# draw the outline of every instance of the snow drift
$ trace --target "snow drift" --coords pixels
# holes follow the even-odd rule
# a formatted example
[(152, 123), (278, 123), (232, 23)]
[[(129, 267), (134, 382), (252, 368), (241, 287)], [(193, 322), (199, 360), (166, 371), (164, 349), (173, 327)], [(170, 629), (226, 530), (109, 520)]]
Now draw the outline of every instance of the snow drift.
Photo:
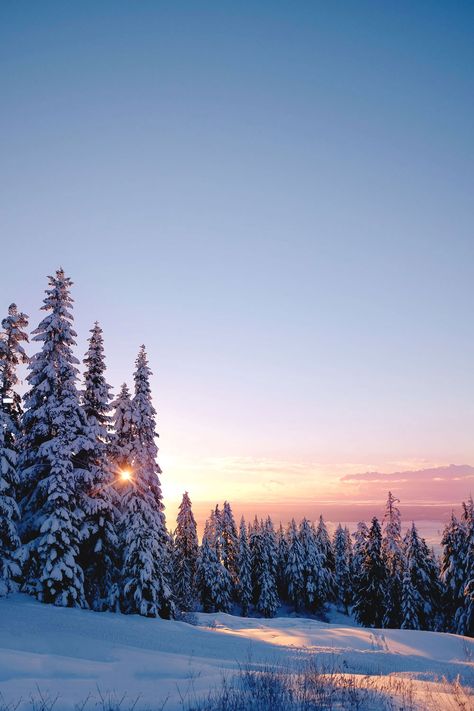
[(58, 711), (72, 711), (89, 696), (85, 709), (95, 709), (99, 694), (106, 698), (126, 696), (125, 710), (139, 697), (135, 709), (159, 708), (166, 698), (165, 710), (172, 711), (182, 708), (181, 700), (191, 692), (198, 695), (219, 684), (224, 673), (231, 674), (249, 659), (254, 667), (261, 663), (288, 669), (310, 654), (345, 673), (381, 678), (394, 675), (430, 683), (444, 676), (454, 680), (458, 675), (466, 686), (474, 682), (474, 640), (452, 634), (399, 630), (374, 630), (355, 627), (347, 617), (345, 625), (292, 617), (268, 620), (237, 617), (225, 614), (196, 614), (194, 626), (183, 622), (61, 608), (41, 604), (26, 596), (18, 595), (0, 601), (0, 692), (4, 705), (23, 699), (19, 709), (31, 709), (31, 697), (58, 698), (54, 708)]

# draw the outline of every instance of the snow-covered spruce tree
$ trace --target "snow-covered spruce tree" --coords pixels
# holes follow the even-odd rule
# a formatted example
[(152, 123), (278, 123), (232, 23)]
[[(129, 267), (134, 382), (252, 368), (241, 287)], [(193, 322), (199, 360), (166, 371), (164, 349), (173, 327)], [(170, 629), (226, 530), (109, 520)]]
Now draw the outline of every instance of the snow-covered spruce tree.
[(231, 608), (231, 600), (232, 582), (229, 573), (220, 560), (217, 549), (216, 520), (215, 509), (206, 523), (197, 565), (197, 586), (202, 607), (205, 612), (213, 612), (218, 611), (229, 612)]
[(385, 611), (385, 600), (386, 570), (382, 555), (382, 537), (380, 525), (378, 519), (374, 516), (361, 558), (361, 568), (358, 577), (358, 584), (354, 599), (353, 612), (357, 621), (365, 627), (381, 627)]
[(345, 525), (344, 530), (346, 549), (346, 559), (348, 563), (349, 574), (350, 578), (349, 592), (350, 596), (350, 600), (352, 601), (353, 580), (354, 576), (353, 557), (353, 550), (351, 534), (349, 528)]
[(238, 597), (241, 607), (241, 613), (244, 617), (248, 616), (249, 609), (252, 601), (252, 566), (251, 553), (247, 533), (247, 529), (244, 518), (242, 516), (239, 529), (238, 570), (238, 580), (237, 591)]
[(178, 607), (183, 611), (193, 610), (197, 599), (196, 582), (196, 568), (199, 549), (198, 544), (197, 529), (188, 492), (184, 492), (179, 509), (174, 537), (174, 589)]
[(15, 494), (15, 488), (18, 481), (16, 469), (16, 451), (6, 444), (6, 432), (11, 429), (9, 418), (0, 409), (0, 598), (17, 589), (17, 580), (21, 573), (17, 558), (17, 554), (20, 544), (17, 525), (19, 520), (19, 511)]
[(276, 535), (277, 537), (277, 589), (280, 600), (286, 601), (288, 598), (288, 588), (286, 574), (286, 569), (288, 562), (288, 543), (286, 534), (280, 521), (280, 524)]
[(417, 531), (415, 524), (412, 522), (412, 527), (408, 530), (404, 540), (404, 569), (402, 579), (402, 603), (401, 608), (402, 618), (401, 629), (407, 629), (418, 630), (422, 628), (422, 623), (420, 619), (420, 615), (423, 611), (423, 601), (417, 583), (425, 583), (422, 570), (417, 570), (420, 560), (421, 549)]
[(255, 607), (257, 606), (261, 591), (260, 586), (260, 580), (261, 568), (264, 555), (263, 544), (263, 531), (264, 527), (263, 520), (258, 520), (256, 515), (253, 522), (249, 527), (249, 542), (251, 554), (252, 572), (252, 591), (253, 597), (252, 601)]
[(322, 514), (319, 519), (318, 525), (315, 531), (316, 543), (320, 556), (320, 571), (318, 579), (318, 587), (317, 594), (320, 605), (334, 599), (335, 595), (335, 558), (331, 540), (325, 523)]
[(125, 613), (137, 613), (145, 616), (171, 618), (174, 614), (174, 607), (168, 562), (169, 546), (168, 533), (166, 529), (160, 479), (161, 470), (157, 463), (156, 428), (156, 412), (152, 404), (150, 381), (151, 374), (144, 345), (137, 356), (134, 376), (135, 390), (133, 401), (133, 438), (131, 455), (133, 468), (133, 476), (122, 497), (121, 541), (123, 554), (122, 573), (122, 608)]
[(268, 517), (261, 529), (261, 558), (258, 573), (258, 581), (259, 597), (257, 601), (257, 609), (263, 616), (269, 618), (274, 617), (278, 608), (279, 602), (277, 591), (276, 574), (277, 557), (276, 556), (276, 540), (274, 528), (270, 517)]
[(396, 504), (400, 501), (389, 491), (388, 495), (384, 519), (382, 552), (387, 571), (386, 582), (386, 608), (383, 623), (383, 627), (399, 628), (401, 624), (401, 604), (402, 582), (404, 565), (401, 532), (401, 515)]
[(362, 569), (362, 564), (365, 558), (368, 543), (369, 529), (365, 522), (358, 522), (356, 531), (351, 535), (354, 539), (353, 550), (353, 556), (352, 565), (353, 569), (352, 586), (352, 600), (360, 599), (362, 593), (361, 588), (363, 582)]
[(28, 343), (28, 336), (25, 330), (28, 326), (28, 315), (18, 311), (17, 305), (13, 303), (9, 306), (8, 314), (2, 321), (2, 330), (0, 338), (0, 407), (3, 413), (8, 417), (11, 424), (11, 429), (7, 429), (5, 436), (6, 444), (14, 449), (21, 425), (21, 421), (23, 413), (21, 397), (16, 388), (19, 381), (17, 371), (18, 366), (29, 363), (22, 343)]
[(76, 334), (72, 326), (72, 299), (70, 295), (71, 281), (60, 268), (54, 276), (49, 277), (49, 284), (42, 309), (48, 313), (34, 332), (33, 340), (42, 344), (41, 350), (30, 359), (27, 380), (31, 388), (26, 395), (20, 458), (22, 499), (21, 504), (22, 516), (21, 531), (22, 537), (23, 589), (42, 601), (62, 606), (86, 606), (83, 585), (83, 572), (78, 562), (80, 538), (85, 517), (78, 503), (85, 492), (91, 485), (91, 474), (82, 466), (83, 459), (91, 444), (85, 414), (80, 404), (77, 386), (77, 361), (72, 352)]
[(220, 565), (216, 553), (215, 549), (208, 537), (204, 536), (199, 552), (197, 570), (197, 585), (199, 596), (203, 611), (207, 613), (216, 611), (216, 597), (217, 583), (220, 573), (219, 569)]
[(82, 404), (86, 415), (91, 443), (90, 449), (85, 453), (83, 464), (92, 474), (92, 486), (82, 497), (80, 503), (85, 515), (79, 561), (84, 572), (84, 587), (86, 599), (90, 608), (99, 611), (119, 609), (119, 577), (120, 563), (118, 533), (119, 516), (117, 491), (114, 487), (114, 468), (108, 454), (110, 443), (110, 434), (111, 386), (106, 382), (105, 374), (106, 370), (102, 329), (96, 321), (90, 332), (89, 346), (83, 362), (85, 366)]
[(17, 589), (17, 581), (21, 572), (16, 558), (20, 543), (17, 526), (19, 519), (19, 511), (17, 503), (17, 488), (19, 481), (17, 469), (18, 453), (18, 445), (22, 412), (21, 398), (15, 388), (18, 382), (17, 366), (28, 362), (22, 343), (27, 342), (28, 338), (24, 330), (28, 324), (28, 316), (18, 311), (15, 304), (11, 304), (6, 318), (2, 320), (2, 331), (0, 335), (0, 597)]
[(468, 581), (465, 587), (464, 592), (465, 597), (464, 608), (464, 614), (466, 617), (466, 622), (465, 633), (467, 636), (474, 637), (474, 575)]
[(223, 512), (217, 504), (215, 508), (211, 512), (210, 517), (207, 523), (207, 534), (215, 549), (219, 565), (223, 570), (219, 569), (218, 582), (218, 595), (217, 610), (229, 611), (234, 592), (234, 582), (230, 573), (224, 564), (223, 545)]
[(441, 562), (440, 577), (444, 587), (443, 602), (443, 611), (445, 622), (445, 627), (447, 631), (455, 632), (457, 628), (457, 623), (464, 605), (465, 573), (464, 568), (466, 531), (463, 523), (452, 513), (450, 520), (444, 529), (441, 541), (443, 548)]
[(237, 582), (237, 574), (238, 542), (238, 538), (236, 526), (230, 503), (225, 501), (223, 505), (223, 509), (220, 516), (220, 525), (219, 529), (220, 537), (220, 551), (222, 563), (229, 572), (231, 577), (234, 589)]
[(403, 628), (433, 630), (436, 626), (439, 612), (440, 594), (441, 589), (438, 579), (438, 572), (436, 563), (424, 540), (419, 537), (416, 526), (413, 522), (404, 539), (404, 570), (402, 590), (402, 624)]
[(413, 584), (411, 573), (409, 568), (405, 568), (402, 580), (402, 597), (401, 614), (402, 620), (401, 629), (419, 630), (422, 627), (419, 619), (418, 612), (421, 606), (421, 601), (418, 593)]
[(176, 603), (174, 589), (175, 556), (176, 555), (174, 533), (171, 529), (166, 531), (165, 547), (164, 547), (162, 559), (162, 576), (168, 583), (171, 592), (172, 602), (172, 616), (176, 615)]
[(218, 560), (221, 561), (221, 544), (222, 540), (221, 535), (221, 512), (218, 504), (211, 510), (210, 515), (205, 524), (205, 534), (213, 548), (215, 549)]
[(426, 610), (425, 619), (423, 623), (427, 630), (441, 631), (444, 629), (443, 608), (442, 604), (443, 594), (443, 585), (440, 576), (440, 560), (433, 548), (429, 548), (424, 538), (420, 538), (421, 550), (421, 557), (423, 561), (424, 570), (429, 581), (429, 589), (430, 609)]
[(294, 605), (295, 609), (299, 611), (304, 607), (305, 597), (304, 558), (304, 552), (302, 547), (298, 529), (295, 521), (293, 518), (289, 525), (287, 537), (288, 541), (288, 560), (286, 570), (286, 575), (288, 586), (288, 596), (290, 603)]
[(369, 528), (365, 522), (358, 522), (356, 531), (351, 535), (354, 539), (353, 550), (353, 565), (355, 571), (359, 570), (365, 555), (366, 547), (369, 535)]
[(463, 512), (462, 516), (464, 531), (464, 541), (462, 554), (463, 564), (463, 583), (464, 581), (462, 606), (458, 609), (455, 620), (457, 633), (470, 636), (474, 636), (474, 502), (471, 495), (467, 502), (463, 502)]
[(321, 585), (321, 578), (326, 579), (326, 571), (323, 570), (324, 561), (322, 552), (319, 548), (314, 528), (305, 517), (300, 523), (298, 535), (302, 552), (303, 584), (303, 604), (306, 609), (313, 611), (322, 606), (326, 599), (319, 598), (319, 593), (324, 587), (324, 581)]
[(112, 422), (113, 433), (110, 434), (109, 448), (109, 457), (116, 469), (126, 469), (131, 467), (131, 462), (133, 454), (133, 442), (134, 438), (133, 421), (133, 409), (131, 395), (127, 384), (123, 382), (118, 397), (110, 404), (113, 409)]
[(458, 634), (474, 636), (474, 614), (472, 594), (473, 590), (474, 572), (474, 502), (471, 495), (468, 500), (463, 502), (462, 507), (463, 511), (460, 524), (459, 539), (460, 554), (459, 554), (461, 569), (459, 571), (459, 581), (462, 577), (462, 598), (459, 599), (459, 604), (455, 614), (453, 629)]
[(336, 600), (343, 608), (347, 615), (350, 603), (351, 603), (352, 583), (350, 551), (350, 537), (347, 536), (347, 531), (339, 524), (334, 535), (335, 571), (335, 580)]

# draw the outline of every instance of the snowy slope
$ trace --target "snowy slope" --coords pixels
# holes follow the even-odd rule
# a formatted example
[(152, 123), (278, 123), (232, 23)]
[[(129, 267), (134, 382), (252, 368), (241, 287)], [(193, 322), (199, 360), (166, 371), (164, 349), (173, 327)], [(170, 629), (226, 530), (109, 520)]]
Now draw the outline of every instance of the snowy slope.
[(474, 640), (447, 634), (393, 630), (379, 631), (324, 623), (300, 618), (248, 619), (222, 614), (197, 616), (197, 627), (184, 623), (59, 608), (40, 604), (25, 596), (18, 596), (0, 600), (0, 692), (7, 703), (22, 696), (25, 701), (18, 709), (31, 709), (30, 695), (37, 696), (39, 687), (43, 695), (60, 696), (54, 709), (58, 711), (74, 709), (76, 703), (91, 694), (88, 710), (94, 708), (99, 689), (104, 697), (111, 693), (131, 699), (141, 695), (136, 709), (146, 708), (169, 696), (165, 709), (169, 711), (180, 708), (180, 697), (193, 688), (193, 694), (219, 684), (223, 671), (231, 672), (250, 657), (253, 664), (268, 662), (285, 667), (314, 652), (346, 672), (365, 674), (386, 675), (394, 672), (425, 680), (444, 675), (454, 678), (459, 673), (466, 684), (472, 684), (474, 677)]

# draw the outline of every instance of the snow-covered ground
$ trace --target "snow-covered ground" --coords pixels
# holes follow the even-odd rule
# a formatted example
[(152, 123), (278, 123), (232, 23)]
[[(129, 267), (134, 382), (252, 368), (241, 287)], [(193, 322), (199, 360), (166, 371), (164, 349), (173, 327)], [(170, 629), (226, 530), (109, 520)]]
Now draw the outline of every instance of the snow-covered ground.
[(85, 709), (93, 709), (100, 692), (105, 699), (112, 694), (119, 698), (126, 693), (126, 705), (140, 695), (136, 708), (160, 708), (159, 701), (169, 697), (164, 710), (171, 711), (181, 708), (181, 698), (219, 685), (223, 674), (231, 673), (248, 660), (253, 664), (268, 663), (286, 668), (315, 653), (321, 661), (344, 672), (365, 675), (398, 675), (428, 682), (444, 675), (454, 679), (458, 674), (466, 685), (474, 683), (474, 640), (447, 634), (393, 630), (372, 630), (341, 624), (342, 615), (332, 624), (295, 617), (283, 617), (269, 620), (241, 618), (224, 614), (196, 615), (196, 625), (180, 622), (58, 608), (40, 604), (25, 596), (18, 595), (0, 601), (0, 697), (6, 704), (20, 697), (24, 700), (18, 709), (31, 709), (30, 696), (59, 697), (54, 709), (64, 711), (75, 709), (78, 702), (90, 696)]

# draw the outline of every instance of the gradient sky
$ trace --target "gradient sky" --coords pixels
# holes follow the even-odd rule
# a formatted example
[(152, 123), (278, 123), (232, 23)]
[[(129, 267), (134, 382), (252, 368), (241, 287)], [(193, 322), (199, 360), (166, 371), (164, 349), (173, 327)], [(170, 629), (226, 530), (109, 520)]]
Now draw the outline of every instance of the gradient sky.
[[(340, 477), (370, 470), (389, 472), (474, 462), (474, 236), (474, 4), (469, 2), (244, 2), (150, 2), (31, 2), (3, 0), (0, 4), (0, 224), (2, 248), (0, 292), (3, 312), (14, 299), (37, 326), (47, 275), (61, 265), (74, 280), (80, 355), (91, 323), (98, 318), (104, 329), (111, 383), (129, 382), (138, 345), (145, 341), (153, 368), (164, 488), (170, 508), (186, 487), (195, 501), (221, 499), (284, 502), (287, 497), (320, 500), (344, 496), (350, 484)], [(353, 495), (367, 500), (363, 485)]]

